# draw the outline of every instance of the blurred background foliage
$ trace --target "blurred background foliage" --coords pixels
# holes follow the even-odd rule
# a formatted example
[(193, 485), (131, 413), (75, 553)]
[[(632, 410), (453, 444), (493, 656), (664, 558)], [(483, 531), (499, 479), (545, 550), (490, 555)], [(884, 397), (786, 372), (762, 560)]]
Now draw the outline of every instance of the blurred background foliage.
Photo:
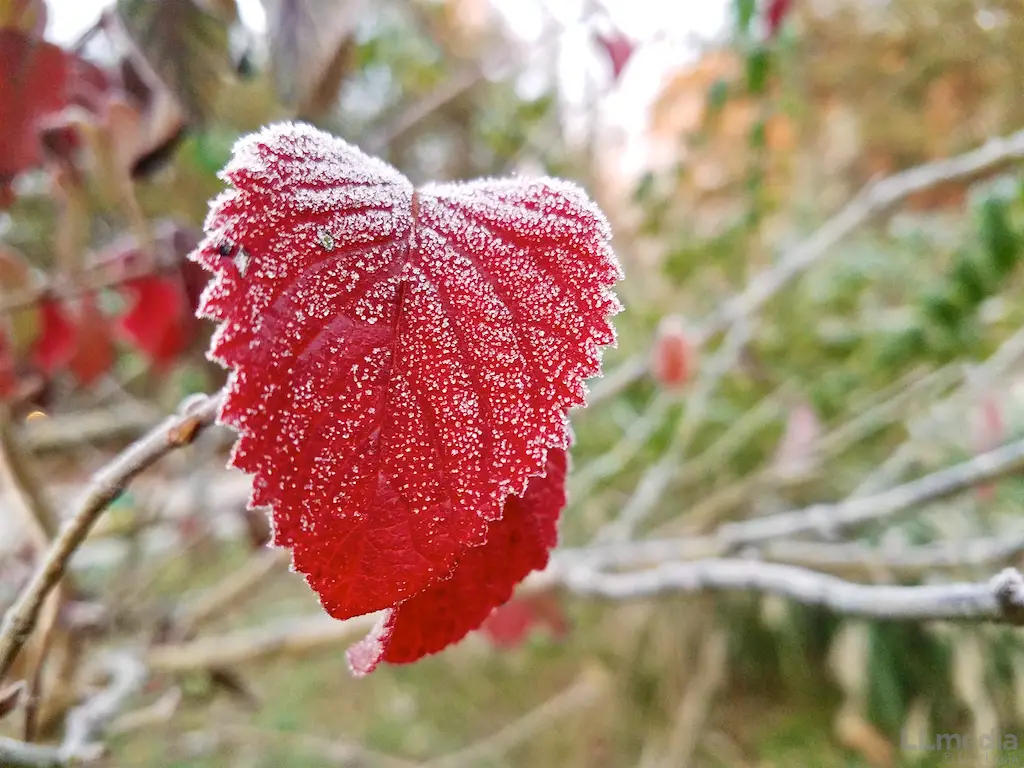
[[(735, 360), (717, 375), (709, 363), (730, 344), (702, 331), (702, 322), (819, 227), (871, 180), (966, 151), (1024, 126), (1024, 10), (1018, 0), (733, 0), (720, 35), (699, 41), (669, 27), (652, 39), (630, 39), (599, 0), (558, 15), (539, 3), (540, 32), (524, 40), (489, 0), (265, 0), (263, 31), (242, 24), (234, 0), (119, 0), (69, 51), (98, 70), (91, 92), (75, 74), (54, 108), (32, 110), (42, 91), (17, 90), (13, 73), (42, 78), (12, 36), (37, 34), (39, 6), (26, 0), (1, 0), (0, 72), (0, 184), (7, 207), (0, 217), (0, 283), (5, 299), (13, 422), (37, 441), (38, 464), (56, 489), (79, 481), (131, 433), (192, 391), (213, 391), (224, 374), (202, 358), (211, 328), (188, 320), (197, 292), (184, 262), (236, 137), (276, 119), (307, 119), (388, 160), (416, 182), (515, 173), (546, 173), (580, 180), (611, 218), (625, 272), (617, 349), (607, 353), (594, 407), (575, 413), (572, 496), (561, 526), (563, 546), (586, 546), (626, 509), (637, 510), (636, 535), (660, 537), (706, 533), (721, 523), (876, 491), (1024, 436), (1021, 275), (1024, 187), (1012, 164), (932, 186), (858, 229), (750, 318)], [(481, 634), (416, 666), (383, 669), (364, 681), (349, 678), (340, 645), (304, 657), (272, 656), (220, 671), (201, 667), (160, 681), (183, 692), (175, 716), (115, 741), (116, 765), (209, 766), (433, 765), (438, 766), (885, 766), (940, 763), (941, 755), (900, 748), (939, 733), (1024, 733), (1024, 644), (1011, 628), (864, 623), (764, 597), (688, 596), (612, 605), (552, 593), (526, 605), (510, 648)], [(222, 479), (223, 439), (142, 487), (110, 514), (117, 521), (80, 568), (89, 599), (118, 608), (98, 632), (108, 638), (142, 633), (186, 595), (239, 569), (262, 538), (234, 476)], [(850, 540), (872, 552), (1022, 536), (1024, 481), (1014, 476), (881, 526), (861, 527)], [(299, 580), (283, 573), (237, 611), (210, 623), (213, 634), (318, 609)], [(836, 573), (863, 580), (929, 583), (988, 576), (993, 568), (894, 569), (868, 558), (835, 566)], [(94, 296), (102, 319), (56, 357), (44, 299), (65, 300), (66, 326), (85, 327), (84, 296)], [(171, 508), (170, 553), (141, 564), (134, 524)], [(106, 423), (73, 442), (37, 437), (77, 416), (108, 413)], [(651, 71), (645, 61), (665, 61), (651, 99), (631, 98)], [(585, 85), (569, 94), (561, 73), (568, 54)], [(963, 764), (1000, 765), (1006, 754), (957, 753)], [(83, 340), (110, 337), (109, 366)], [(30, 123), (39, 144), (15, 151)], [(225, 485), (221, 494), (194, 492), (202, 482)], [(637, 498), (651, 484), (659, 489), (652, 503)]]

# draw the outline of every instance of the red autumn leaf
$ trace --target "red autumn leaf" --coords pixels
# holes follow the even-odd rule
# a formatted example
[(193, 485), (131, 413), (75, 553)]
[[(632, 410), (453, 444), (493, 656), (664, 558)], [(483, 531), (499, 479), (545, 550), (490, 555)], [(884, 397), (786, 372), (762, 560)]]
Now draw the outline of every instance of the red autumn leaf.
[(545, 628), (555, 637), (563, 637), (569, 628), (560, 603), (556, 596), (550, 592), (514, 598), (494, 611), (481, 626), (481, 630), (496, 647), (505, 649), (519, 646), (534, 628), (540, 626)]
[(635, 43), (618, 30), (608, 34), (595, 33), (595, 38), (599, 45), (605, 53), (612, 67), (613, 79), (617, 82), (631, 57), (635, 48)]
[(792, 5), (792, 0), (768, 0), (765, 17), (768, 39), (773, 39), (777, 36), (782, 24)]
[(6, 333), (0, 330), (0, 402), (6, 403), (12, 401), (18, 393), (18, 380), (14, 355)]
[(40, 163), (41, 149), (38, 130), (47, 116), (54, 115), (70, 104), (89, 105), (95, 100), (96, 93), (106, 87), (107, 79), (98, 68), (50, 43), (36, 39), (15, 29), (0, 29), (0, 159), (0, 187), (7, 187), (16, 175)]
[(686, 384), (694, 373), (696, 352), (685, 324), (678, 316), (671, 315), (663, 318), (657, 330), (651, 356), (651, 374), (663, 387), (678, 388)]
[(281, 124), (240, 140), (222, 176), (234, 186), (216, 199), (206, 223), (207, 237), (192, 256), (217, 275), (203, 294), (200, 313), (222, 322), (213, 339), (210, 356), (232, 369), (220, 419), (240, 432), (231, 464), (255, 475), (251, 504), (272, 506), (275, 545), (292, 547), (294, 568), (304, 574), (330, 616), (345, 618), (394, 606), (448, 576), (471, 548), (484, 544), (509, 494), (520, 492), (545, 468), (549, 450), (567, 446), (567, 409), (585, 402), (584, 379), (600, 371), (600, 347), (615, 341), (609, 317), (621, 308), (610, 288), (621, 276), (604, 216), (576, 185), (556, 180), (484, 180), (415, 189), (398, 171), (332, 136), (305, 125)]
[(75, 326), (69, 318), (61, 302), (53, 297), (46, 297), (39, 303), (41, 324), (40, 332), (33, 346), (31, 357), (34, 364), (47, 376), (51, 376), (65, 366), (75, 353), (77, 334)]
[(495, 608), (509, 600), (516, 584), (532, 571), (545, 568), (550, 550), (557, 543), (557, 525), (559, 514), (565, 503), (566, 452), (560, 448), (549, 451), (545, 475), (532, 478), (522, 498), (512, 495), (507, 498), (501, 519), (489, 525), (486, 543), (469, 550), (458, 563), (448, 580), (437, 582), (389, 611), (367, 637), (348, 650), (348, 661), (354, 673), (364, 675), (373, 671), (380, 662), (409, 663), (436, 652), (460, 640), (469, 632), (480, 627)]
[(83, 386), (88, 386), (112, 368), (115, 360), (115, 351), (109, 322), (98, 307), (95, 295), (89, 294), (82, 298), (79, 307), (76, 350), (68, 365), (72, 373)]
[(145, 355), (155, 367), (162, 368), (172, 364), (191, 342), (194, 336), (193, 316), (189, 310), (187, 297), (181, 280), (163, 274), (150, 274), (131, 279), (122, 285), (122, 292), (132, 302), (129, 310), (119, 318), (116, 327), (121, 336)]

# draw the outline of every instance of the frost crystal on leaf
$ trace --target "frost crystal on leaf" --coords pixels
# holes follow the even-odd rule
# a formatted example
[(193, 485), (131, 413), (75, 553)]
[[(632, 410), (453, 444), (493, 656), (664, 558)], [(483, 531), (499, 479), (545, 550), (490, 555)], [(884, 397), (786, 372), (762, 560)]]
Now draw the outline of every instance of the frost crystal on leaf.
[[(600, 348), (615, 342), (610, 317), (622, 308), (610, 289), (623, 276), (609, 243), (611, 230), (600, 211), (575, 184), (553, 179), (485, 180), (414, 188), (398, 171), (341, 140), (305, 125), (280, 123), (240, 140), (221, 177), (232, 186), (212, 202), (204, 240), (191, 257), (215, 273), (201, 300), (199, 314), (220, 321), (209, 355), (232, 370), (220, 420), (240, 431), (231, 464), (255, 475), (252, 505), (273, 508), (274, 545), (292, 547), (294, 568), (303, 573), (327, 612), (338, 619), (392, 608), (377, 637), (349, 656), (355, 669), (368, 672), (380, 661), (408, 661), (446, 646), (480, 624), (540, 559), (514, 543), (494, 544), (501, 536), (523, 538), (522, 528), (562, 509), (568, 409), (585, 403), (585, 379), (600, 372)], [(432, 609), (454, 599), (464, 611), (442, 631)], [(489, 583), (468, 586), (459, 573), (488, 572)], [(558, 501), (557, 509), (531, 501), (531, 494)], [(248, 255), (243, 269), (232, 256), (238, 248)]]

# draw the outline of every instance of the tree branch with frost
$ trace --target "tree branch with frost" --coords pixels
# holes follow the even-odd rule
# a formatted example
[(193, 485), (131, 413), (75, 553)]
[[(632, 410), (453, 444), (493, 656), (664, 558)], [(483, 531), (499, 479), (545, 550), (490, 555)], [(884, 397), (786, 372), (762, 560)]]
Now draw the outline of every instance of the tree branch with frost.
[(572, 593), (616, 600), (642, 599), (668, 594), (714, 591), (750, 591), (781, 596), (806, 604), (821, 606), (841, 615), (888, 620), (957, 620), (988, 621), (1016, 625), (1024, 625), (1024, 577), (1016, 569), (1008, 568), (987, 581), (914, 586), (860, 584), (800, 567), (746, 559), (725, 558), (666, 564), (649, 570), (625, 573), (607, 573), (583, 566), (567, 570), (558, 580)]
[(109, 654), (100, 663), (110, 680), (107, 686), (70, 711), (67, 717), (64, 738), (59, 746), (38, 745), (0, 736), (0, 765), (27, 768), (66, 768), (90, 763), (100, 758), (105, 750), (99, 740), (104, 730), (122, 709), (130, 697), (140, 690), (146, 678), (146, 669), (137, 658), (126, 654)]
[(93, 476), (69, 519), (62, 524), (41, 563), (28, 583), (5, 614), (0, 630), (0, 681), (5, 678), (36, 625), (47, 597), (64, 576), (71, 557), (85, 539), (93, 526), (112, 501), (118, 497), (132, 479), (171, 451), (189, 444), (200, 431), (214, 423), (221, 400), (220, 395), (190, 399), (182, 404), (178, 414), (171, 416), (121, 453), (109, 464)]
[[(853, 232), (912, 196), (949, 182), (962, 181), (986, 175), (1012, 163), (1024, 160), (1024, 130), (1005, 136), (990, 139), (979, 148), (954, 157), (921, 165), (869, 183), (841, 210), (801, 243), (783, 252), (773, 266), (755, 276), (742, 291), (725, 302), (701, 324), (693, 342), (700, 347), (714, 336), (725, 331), (742, 318), (752, 316), (777, 294), (824, 257), (834, 247)], [(609, 372), (606, 379), (595, 383), (589, 398), (590, 405), (614, 396), (642, 377), (648, 371), (646, 358), (634, 354)]]

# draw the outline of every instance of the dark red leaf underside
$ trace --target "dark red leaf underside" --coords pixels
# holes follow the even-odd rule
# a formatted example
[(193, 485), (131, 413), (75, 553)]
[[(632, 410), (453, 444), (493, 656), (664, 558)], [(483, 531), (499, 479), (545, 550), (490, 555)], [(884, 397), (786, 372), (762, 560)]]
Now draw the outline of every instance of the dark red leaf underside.
[(600, 347), (615, 341), (609, 317), (621, 308), (610, 289), (621, 276), (604, 216), (577, 186), (556, 180), (487, 180), (414, 189), (401, 173), (340, 140), (305, 125), (281, 124), (240, 140), (222, 177), (233, 186), (212, 203), (206, 238), (192, 256), (216, 274), (202, 297), (201, 314), (220, 321), (210, 355), (232, 369), (221, 419), (241, 432), (231, 463), (255, 476), (252, 504), (273, 507), (274, 544), (293, 548), (293, 561), (333, 617), (345, 618), (394, 606), (448, 576), (470, 548), (483, 544), (509, 493), (519, 493), (546, 465), (549, 449), (567, 446), (566, 411), (585, 400), (584, 379), (600, 372)]
[(408, 663), (437, 652), (462, 639), (467, 633), (480, 627), (494, 609), (509, 600), (516, 584), (530, 573), (547, 565), (550, 550), (557, 542), (557, 521), (565, 502), (566, 452), (560, 448), (549, 451), (546, 473), (531, 480), (522, 498), (508, 496), (501, 519), (490, 526), (486, 543), (469, 550), (456, 566), (449, 579), (436, 583), (389, 611), (369, 635), (347, 651), (349, 663), (356, 675), (367, 675), (381, 662)]

